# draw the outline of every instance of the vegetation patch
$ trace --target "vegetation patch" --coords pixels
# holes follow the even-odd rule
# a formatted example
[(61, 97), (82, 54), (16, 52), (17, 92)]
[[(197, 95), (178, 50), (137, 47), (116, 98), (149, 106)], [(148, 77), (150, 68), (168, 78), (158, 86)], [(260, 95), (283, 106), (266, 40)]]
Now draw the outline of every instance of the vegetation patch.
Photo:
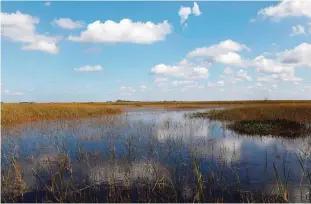
[(294, 121), (282, 120), (279, 119), (275, 120), (263, 120), (265, 121), (249, 120), (237, 121), (233, 123), (228, 125), (228, 128), (240, 134), (253, 135), (259, 135), (264, 136), (269, 135), (287, 137), (299, 137), (310, 132), (310, 130), (306, 125), (302, 123), (298, 123)]
[(233, 122), (228, 125), (228, 128), (237, 132), (241, 134), (254, 135), (268, 135), (288, 137), (296, 137), (300, 136), (305, 135), (311, 132), (310, 123), (311, 125), (311, 106), (307, 105), (268, 105), (264, 106), (243, 107), (226, 109), (212, 110), (207, 112), (190, 114), (190, 118), (207, 118), (213, 120), (228, 121)]
[(7, 104), (6, 103), (1, 105), (1, 125), (7, 125), (25, 122), (29, 121), (42, 120), (72, 119), (87, 117), (95, 117), (103, 115), (122, 113), (122, 109), (108, 106), (101, 104), (91, 104), (67, 103), (69, 104), (61, 103), (39, 103), (27, 104), (28, 103), (15, 104), (17, 103)]

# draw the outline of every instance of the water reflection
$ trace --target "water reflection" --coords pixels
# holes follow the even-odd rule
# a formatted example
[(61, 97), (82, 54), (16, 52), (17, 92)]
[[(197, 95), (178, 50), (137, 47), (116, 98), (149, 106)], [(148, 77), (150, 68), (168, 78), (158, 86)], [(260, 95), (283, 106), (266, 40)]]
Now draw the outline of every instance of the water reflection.
[[(224, 128), (225, 126), (219, 122), (200, 119), (188, 119), (184, 114), (194, 111), (145, 111), (127, 112), (122, 115), (69, 121), (39, 121), (11, 127), (2, 128), (2, 155), (6, 158), (1, 161), (3, 170), (7, 169), (11, 161), (6, 155), (14, 155), (21, 167), (23, 174), (23, 182), (27, 184), (26, 192), (52, 185), (54, 181), (50, 175), (61, 175), (63, 170), (64, 175), (63, 180), (67, 180), (78, 185), (118, 184), (124, 186), (131, 186), (140, 182), (151, 183), (153, 187), (166, 180), (172, 186), (178, 186), (177, 195), (191, 198), (195, 193), (197, 188), (194, 161), (196, 161), (201, 175), (205, 178), (204, 183), (210, 185), (209, 179), (216, 179), (215, 189), (232, 188), (242, 188), (246, 190), (258, 190), (262, 192), (271, 193), (277, 181), (275, 173), (274, 164), (279, 172), (282, 182), (287, 181), (283, 169), (290, 169), (287, 187), (290, 201), (295, 202), (301, 202), (308, 201), (309, 197), (306, 197), (308, 190), (307, 180), (302, 179), (302, 172), (296, 154), (301, 154), (305, 161), (306, 168), (310, 168), (311, 142), (310, 137), (291, 139), (240, 135)], [(59, 182), (63, 184), (61, 178)]]

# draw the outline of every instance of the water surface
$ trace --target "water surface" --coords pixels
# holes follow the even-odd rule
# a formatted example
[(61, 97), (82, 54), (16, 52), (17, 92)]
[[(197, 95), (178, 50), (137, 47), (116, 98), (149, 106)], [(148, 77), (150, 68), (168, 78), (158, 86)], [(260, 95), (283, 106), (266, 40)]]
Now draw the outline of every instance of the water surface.
[(196, 190), (196, 178), (194, 174), (193, 161), (197, 161), (199, 170), (205, 182), (212, 178), (216, 178), (216, 189), (240, 189), (244, 191), (256, 191), (277, 194), (277, 171), (283, 186), (288, 181), (286, 188), (291, 202), (308, 202), (309, 196), (308, 182), (302, 175), (302, 170), (297, 158), (297, 154), (303, 158), (305, 167), (310, 169), (311, 140), (310, 136), (294, 139), (240, 135), (226, 129), (225, 125), (220, 122), (203, 119), (191, 119), (184, 114), (205, 110), (195, 110), (170, 111), (166, 110), (139, 110), (126, 112), (120, 115), (77, 120), (41, 121), (33, 122), (2, 128), (2, 169), (6, 169), (9, 165), (6, 159), (6, 155), (14, 155), (20, 163), (27, 192), (43, 188), (50, 184), (50, 171), (57, 171), (57, 165), (47, 162), (55, 160), (59, 154), (68, 154), (72, 165), (72, 175), (74, 183), (87, 185), (94, 184), (113, 183), (123, 186), (129, 183), (133, 185), (142, 179), (154, 182), (166, 176), (179, 188), (183, 197), (191, 196)]

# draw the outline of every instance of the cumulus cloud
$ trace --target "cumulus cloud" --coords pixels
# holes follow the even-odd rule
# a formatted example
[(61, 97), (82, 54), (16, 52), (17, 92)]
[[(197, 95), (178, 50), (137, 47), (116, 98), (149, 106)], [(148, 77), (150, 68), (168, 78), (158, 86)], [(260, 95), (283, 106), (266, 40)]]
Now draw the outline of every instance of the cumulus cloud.
[(82, 21), (74, 21), (69, 18), (59, 18), (61, 19), (57, 19), (53, 20), (52, 24), (57, 26), (63, 29), (71, 30), (76, 29), (82, 28), (84, 26), (84, 22)]
[(195, 1), (193, 7), (193, 8), (181, 6), (181, 8), (179, 10), (178, 14), (180, 17), (180, 23), (183, 24), (187, 21), (190, 15), (192, 14), (196, 16), (198, 16), (202, 14), (202, 12), (200, 10), (199, 6)]
[(192, 13), (196, 16), (202, 15), (201, 14), (201, 12), (199, 7), (197, 3), (195, 2), (194, 1), (194, 5), (192, 9)]
[(282, 19), (288, 17), (306, 17), (310, 19), (311, 19), (311, 1), (307, 0), (284, 0), (274, 6), (270, 6), (266, 8), (262, 9), (258, 12), (258, 15), (270, 18), (277, 19)]
[(292, 34), (291, 32), (290, 36), (294, 36), (299, 35), (306, 34), (305, 29), (302, 25), (296, 25), (292, 27)]
[(154, 82), (159, 83), (165, 82), (168, 81), (168, 78), (164, 77), (156, 77), (154, 81)]
[(57, 45), (58, 40), (59, 42), (59, 38), (50, 36), (43, 35), (36, 33), (36, 25), (40, 22), (39, 18), (26, 14), (22, 13), (18, 11), (15, 13), (1, 13), (1, 35), (6, 38), (12, 41), (23, 43), (21, 49), (26, 50), (36, 50), (46, 52), (52, 54), (57, 54), (59, 51)]
[(247, 46), (231, 40), (229, 38), (228, 40), (222, 41), (220, 43), (207, 47), (198, 48), (194, 50), (189, 53), (188, 54), (189, 57), (200, 57), (198, 56), (207, 57), (215, 57), (221, 55), (227, 54), (230, 52), (237, 52), (241, 51), (245, 49), (248, 50)]
[(250, 76), (249, 76), (247, 71), (241, 69), (237, 71), (232, 70), (231, 68), (227, 67), (226, 69), (225, 67), (223, 74), (219, 76), (226, 82), (235, 84), (236, 83), (239, 81), (251, 81), (254, 79)]
[(229, 52), (226, 54), (222, 54), (215, 57), (215, 60), (220, 63), (232, 65), (242, 65), (243, 62), (241, 56), (238, 54), (233, 52)]
[(277, 55), (280, 61), (285, 64), (293, 66), (306, 66), (311, 68), (311, 44), (305, 43), (303, 43), (299, 45), (292, 49), (288, 49), (283, 52), (279, 53), (277, 53)]
[(98, 65), (93, 66), (89, 65), (87, 65), (82, 67), (76, 68), (74, 68), (74, 71), (81, 72), (88, 72), (101, 71), (103, 70), (102, 66)]
[(176, 65), (171, 66), (163, 64), (159, 64), (153, 67), (151, 71), (153, 74), (160, 75), (168, 77), (169, 76), (179, 78), (187, 78), (192, 79), (207, 78), (208, 76), (208, 69), (209, 68), (198, 65), (196, 65), (192, 63), (185, 59)]
[(109, 20), (104, 22), (96, 21), (88, 25), (86, 30), (80, 33), (80, 36), (69, 36), (68, 39), (72, 41), (79, 42), (90, 42), (113, 43), (125, 43), (150, 44), (159, 41), (164, 40), (168, 34), (172, 32), (172, 26), (166, 20), (161, 23), (156, 24), (151, 22), (134, 22), (129, 19), (124, 19), (119, 22), (120, 23)]
[(186, 21), (191, 13), (191, 8), (189, 7), (184, 7), (182, 5), (178, 13), (181, 19), (180, 21), (182, 25), (185, 21)]
[(250, 50), (247, 46), (234, 41), (233, 41), (229, 39), (228, 40), (222, 41), (220, 43), (206, 47), (197, 48), (193, 51), (189, 52), (187, 56), (191, 58), (196, 57), (207, 57), (211, 59), (212, 61), (230, 65), (243, 66), (244, 66), (242, 57), (238, 54), (235, 52), (239, 52), (245, 50)]
[(273, 59), (269, 59), (261, 55), (256, 57), (250, 62), (250, 66), (251, 65), (258, 69), (257, 70), (258, 72), (267, 73), (293, 73), (294, 69), (293, 66), (284, 64), (285, 63), (278, 62), (277, 60)]
[(252, 77), (248, 75), (247, 71), (243, 70), (239, 70), (236, 74), (236, 78), (248, 81), (252, 81)]

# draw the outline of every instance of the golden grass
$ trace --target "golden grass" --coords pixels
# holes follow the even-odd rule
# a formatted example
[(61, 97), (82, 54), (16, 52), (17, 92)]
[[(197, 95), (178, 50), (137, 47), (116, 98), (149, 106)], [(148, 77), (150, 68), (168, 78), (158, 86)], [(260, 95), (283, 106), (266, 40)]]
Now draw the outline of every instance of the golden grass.
[(311, 131), (310, 125), (311, 123), (311, 105), (309, 104), (282, 105), (270, 104), (271, 105), (251, 106), (239, 107), (223, 109), (213, 110), (203, 113), (197, 112), (199, 113), (190, 114), (190, 118), (208, 118), (214, 120), (230, 121), (234, 122), (227, 125), (229, 129), (233, 130), (238, 133), (242, 134), (251, 135), (269, 135), (287, 137), (291, 138), (310, 135)]
[(38, 120), (44, 120), (67, 119), (73, 119), (87, 117), (93, 117), (110, 114), (115, 114), (123, 112), (121, 108), (111, 107), (107, 105), (101, 104), (92, 104), (70, 103), (39, 103), (29, 104), (25, 103), (21, 104), (13, 103), (5, 103), (1, 105), (1, 124), (6, 125)]
[[(245, 106), (249, 107), (256, 106), (273, 106), (280, 106), (311, 107), (311, 101), (167, 101), (141, 102), (113, 102), (91, 103), (1, 103), (1, 124), (3, 125), (20, 123), (29, 121), (42, 120), (67, 119), (73, 119), (85, 117), (94, 117), (109, 114), (114, 114), (119, 113), (126, 109), (152, 108), (157, 109), (157, 108), (172, 109), (197, 109), (202, 108), (225, 107), (234, 107)], [(233, 118), (240, 117), (240, 115), (232, 115)]]
[(204, 117), (212, 119), (232, 121), (253, 120), (259, 121), (270, 120), (286, 120), (305, 123), (311, 123), (311, 104), (295, 104), (291, 105), (289, 104), (285, 105), (269, 104), (270, 105), (250, 106), (232, 108), (220, 110), (214, 110), (203, 113), (196, 113), (191, 116), (194, 117)]

